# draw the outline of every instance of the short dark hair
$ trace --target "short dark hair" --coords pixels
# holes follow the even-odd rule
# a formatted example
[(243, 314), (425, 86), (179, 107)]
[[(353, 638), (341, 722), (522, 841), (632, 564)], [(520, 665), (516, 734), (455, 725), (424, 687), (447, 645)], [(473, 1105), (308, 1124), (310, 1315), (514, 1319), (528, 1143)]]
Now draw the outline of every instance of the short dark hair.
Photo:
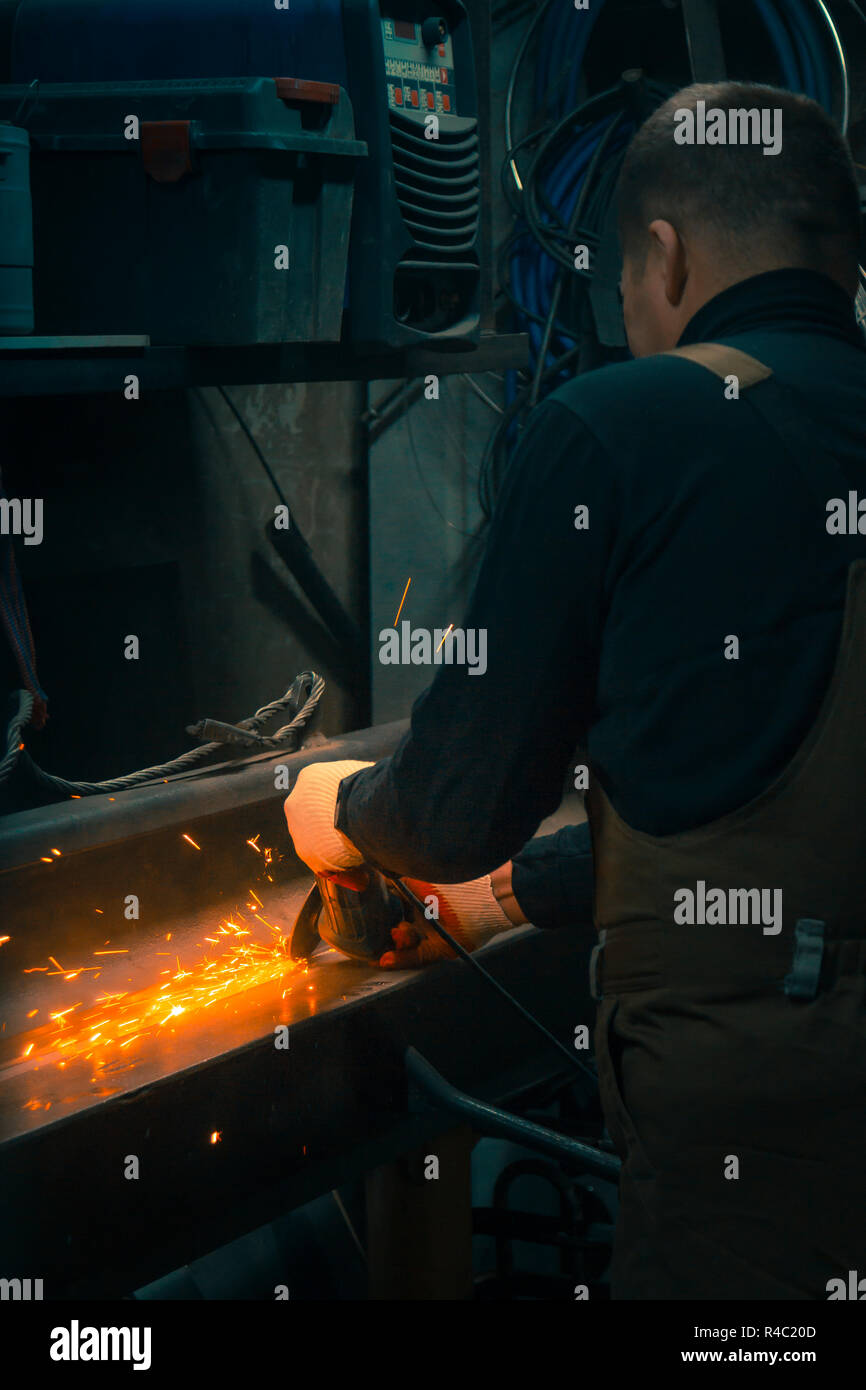
[[(618, 185), (620, 235), (624, 251), (639, 256), (649, 244), (648, 227), (657, 218), (670, 222), (686, 237), (690, 232), (714, 239), (724, 260), (740, 264), (769, 250), (782, 253), (792, 263), (821, 270), (828, 255), (840, 255), (856, 277), (861, 230), (859, 193), (854, 165), (845, 140), (823, 108), (809, 98), (767, 85), (729, 82), (693, 85), (681, 90), (659, 107), (638, 130), (626, 153)], [(698, 101), (706, 102), (706, 110), (781, 109), (783, 139), (780, 153), (766, 156), (760, 144), (681, 144), (674, 141), (678, 110), (696, 111)]]

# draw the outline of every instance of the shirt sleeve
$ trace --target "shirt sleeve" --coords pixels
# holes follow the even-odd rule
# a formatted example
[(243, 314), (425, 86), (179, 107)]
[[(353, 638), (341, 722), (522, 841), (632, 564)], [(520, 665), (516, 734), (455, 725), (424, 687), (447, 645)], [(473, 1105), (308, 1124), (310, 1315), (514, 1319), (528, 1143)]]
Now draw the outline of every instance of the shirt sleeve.
[(587, 939), (592, 937), (594, 879), (591, 836), (588, 823), (565, 826), (553, 834), (532, 839), (512, 858), (512, 891), (526, 919), (540, 928), (580, 931), (587, 929)]
[(487, 545), (462, 628), (476, 634), (484, 663), (440, 665), (433, 682), (413, 704), (409, 730), (392, 756), (342, 782), (334, 822), (370, 861), (394, 873), (447, 883), (479, 877), (511, 858), (559, 803), (576, 745), (584, 742), (592, 716), (606, 600), (606, 579), (617, 511), (609, 457), (575, 412), (551, 399), (535, 409), (507, 472), (493, 514)]

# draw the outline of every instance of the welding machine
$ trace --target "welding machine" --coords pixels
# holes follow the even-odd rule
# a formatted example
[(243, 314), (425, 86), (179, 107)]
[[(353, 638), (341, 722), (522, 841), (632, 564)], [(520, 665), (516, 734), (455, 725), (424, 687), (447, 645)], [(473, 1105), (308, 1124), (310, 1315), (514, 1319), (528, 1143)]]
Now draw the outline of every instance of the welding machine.
[[(12, 44), (12, 81), (17, 84), (125, 84), (186, 79), (271, 78), (334, 84), (346, 90), (354, 115), (355, 135), (367, 145), (368, 155), (355, 163), (343, 337), (360, 346), (395, 347), (432, 340), (456, 346), (477, 341), (479, 326), (480, 187), (475, 70), (468, 17), (460, 0), (295, 0), (251, 5), (248, 0), (23, 0), (16, 14)], [(94, 219), (92, 238), (99, 239), (100, 226)]]

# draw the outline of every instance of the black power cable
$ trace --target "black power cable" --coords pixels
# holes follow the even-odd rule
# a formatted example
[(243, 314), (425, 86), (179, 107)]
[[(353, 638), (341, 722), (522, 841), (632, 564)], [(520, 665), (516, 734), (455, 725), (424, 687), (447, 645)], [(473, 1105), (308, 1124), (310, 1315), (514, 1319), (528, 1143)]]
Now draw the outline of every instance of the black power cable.
[[(625, 112), (620, 112), (612, 120), (596, 146), (581, 185), (580, 191), (568, 225), (568, 234), (573, 241), (587, 205), (598, 168), (606, 156), (610, 144), (618, 132), (625, 118)], [(534, 407), (537, 402), (557, 310), (565, 283), (565, 272), (560, 269), (552, 296), (529, 398), (529, 408)]]
[(498, 981), (447, 931), (435, 917), (429, 919), (424, 905), (414, 892), (397, 876), (373, 864), (394, 889), (430, 926), (454, 951), (462, 959), (497, 993), (534, 1029), (565, 1058), (568, 1063), (590, 1079), (595, 1087), (598, 1083), (596, 1074), (581, 1061)]

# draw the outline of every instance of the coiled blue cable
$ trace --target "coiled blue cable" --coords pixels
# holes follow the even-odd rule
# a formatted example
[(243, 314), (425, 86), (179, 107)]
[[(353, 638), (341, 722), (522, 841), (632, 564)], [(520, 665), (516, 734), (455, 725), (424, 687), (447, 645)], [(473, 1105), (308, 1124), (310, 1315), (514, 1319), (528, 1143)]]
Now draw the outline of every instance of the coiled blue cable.
[(773, 43), (780, 66), (784, 85), (792, 90), (798, 90), (800, 86), (800, 73), (792, 39), (774, 0), (754, 0), (755, 6)]
[[(535, 107), (551, 121), (559, 120), (576, 107), (578, 86), (590, 37), (606, 0), (598, 0), (588, 11), (575, 11), (570, 0), (551, 5), (540, 30), (535, 75)], [(832, 114), (832, 85), (826, 49), (812, 0), (754, 0), (755, 9), (770, 37), (785, 88), (811, 96)], [(543, 320), (547, 314), (560, 268), (527, 230), (517, 241), (510, 257), (511, 290), (516, 303)], [(610, 118), (605, 118), (589, 127), (554, 161), (545, 178), (546, 195), (563, 225), (567, 225), (581, 192), (586, 171)], [(542, 325), (527, 316), (520, 325), (529, 335), (533, 369), (544, 338)], [(555, 329), (550, 339), (548, 362), (572, 347), (574, 342)], [(610, 158), (618, 157), (628, 137), (627, 133), (611, 147)], [(518, 379), (514, 376), (507, 389), (516, 395)], [(560, 81), (566, 69), (571, 74), (565, 86)], [(553, 92), (553, 82), (561, 83), (558, 95)]]
[(554, 118), (561, 117), (576, 106), (576, 93), (587, 45), (605, 0), (598, 0), (586, 11), (576, 11), (571, 0), (562, 0), (558, 5), (553, 5), (542, 27), (539, 39), (539, 59), (536, 66), (535, 97), (536, 111), (546, 108), (546, 95), (550, 86), (552, 61), (561, 56), (561, 68), (568, 66), (571, 72), (570, 80), (555, 110), (549, 112)]
[(821, 100), (821, 84), (817, 69), (820, 65), (816, 61), (810, 44), (809, 23), (798, 0), (789, 1), (789, 7), (786, 14), (799, 55), (801, 81), (799, 90), (816, 100)]

